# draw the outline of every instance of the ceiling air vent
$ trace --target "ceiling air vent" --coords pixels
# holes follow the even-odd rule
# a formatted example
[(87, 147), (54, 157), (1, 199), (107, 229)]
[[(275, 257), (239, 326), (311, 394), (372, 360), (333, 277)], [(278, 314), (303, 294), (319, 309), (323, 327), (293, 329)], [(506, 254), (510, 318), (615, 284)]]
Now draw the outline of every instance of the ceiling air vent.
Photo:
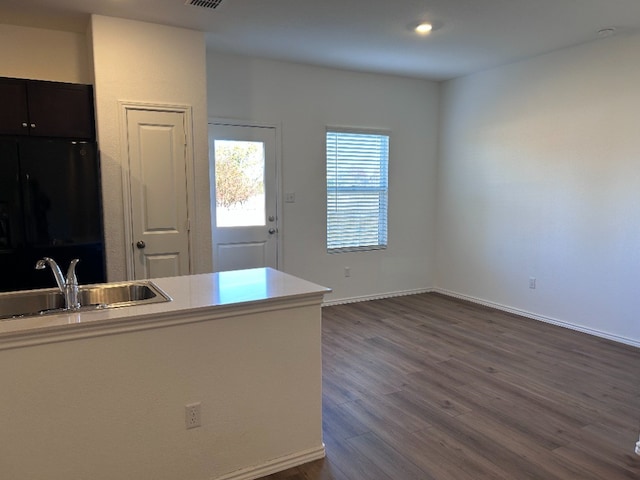
[(205, 8), (213, 9), (217, 8), (222, 1), (223, 0), (186, 0), (184, 4), (189, 5)]

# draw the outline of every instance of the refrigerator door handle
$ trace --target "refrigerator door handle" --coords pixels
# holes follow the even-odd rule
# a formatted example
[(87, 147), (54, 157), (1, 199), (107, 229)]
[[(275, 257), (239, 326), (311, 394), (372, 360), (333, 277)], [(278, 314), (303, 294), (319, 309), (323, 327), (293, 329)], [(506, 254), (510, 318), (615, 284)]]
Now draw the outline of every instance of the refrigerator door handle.
[(31, 188), (31, 181), (29, 173), (25, 173), (24, 177), (23, 200), (25, 220), (24, 230), (25, 234), (25, 239), (27, 243), (31, 243), (33, 239), (33, 216)]
[(5, 248), (5, 249), (10, 247), (12, 243), (11, 235), (10, 226), (9, 214), (4, 212), (0, 211), (0, 249)]

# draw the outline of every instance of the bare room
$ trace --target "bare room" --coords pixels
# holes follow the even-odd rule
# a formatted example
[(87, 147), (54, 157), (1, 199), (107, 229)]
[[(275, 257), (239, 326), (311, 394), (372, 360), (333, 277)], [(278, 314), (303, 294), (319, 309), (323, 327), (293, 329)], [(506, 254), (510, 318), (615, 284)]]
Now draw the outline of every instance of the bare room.
[[(308, 480), (622, 479), (640, 476), (640, 131), (640, 3), (634, 0), (487, 0), (331, 0), (323, 2), (236, 0), (26, 0), (0, 2), (0, 175), (0, 357), (2, 366), (0, 475), (1, 479)], [(68, 106), (80, 97), (84, 114)]]

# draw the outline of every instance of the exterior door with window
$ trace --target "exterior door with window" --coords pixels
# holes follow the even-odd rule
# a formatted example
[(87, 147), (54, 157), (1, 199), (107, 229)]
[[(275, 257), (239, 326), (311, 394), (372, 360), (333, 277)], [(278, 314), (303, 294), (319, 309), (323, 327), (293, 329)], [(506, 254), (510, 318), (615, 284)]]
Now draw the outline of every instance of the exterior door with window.
[(209, 126), (210, 164), (212, 175), (211, 183), (215, 200), (215, 207), (212, 212), (213, 261), (214, 271), (223, 271), (263, 267), (278, 268), (278, 230), (277, 207), (278, 192), (277, 177), (276, 131), (274, 127), (235, 125), (216, 123)]

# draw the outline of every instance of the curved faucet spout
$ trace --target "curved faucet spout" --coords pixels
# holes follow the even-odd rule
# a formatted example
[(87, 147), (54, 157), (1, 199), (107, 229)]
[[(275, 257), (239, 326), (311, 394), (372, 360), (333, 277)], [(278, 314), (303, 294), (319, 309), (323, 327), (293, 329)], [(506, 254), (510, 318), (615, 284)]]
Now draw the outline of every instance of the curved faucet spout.
[(39, 260), (38, 260), (35, 266), (36, 269), (45, 269), (48, 264), (55, 278), (58, 287), (63, 294), (66, 283), (61, 270), (55, 260), (49, 257), (45, 257)]

